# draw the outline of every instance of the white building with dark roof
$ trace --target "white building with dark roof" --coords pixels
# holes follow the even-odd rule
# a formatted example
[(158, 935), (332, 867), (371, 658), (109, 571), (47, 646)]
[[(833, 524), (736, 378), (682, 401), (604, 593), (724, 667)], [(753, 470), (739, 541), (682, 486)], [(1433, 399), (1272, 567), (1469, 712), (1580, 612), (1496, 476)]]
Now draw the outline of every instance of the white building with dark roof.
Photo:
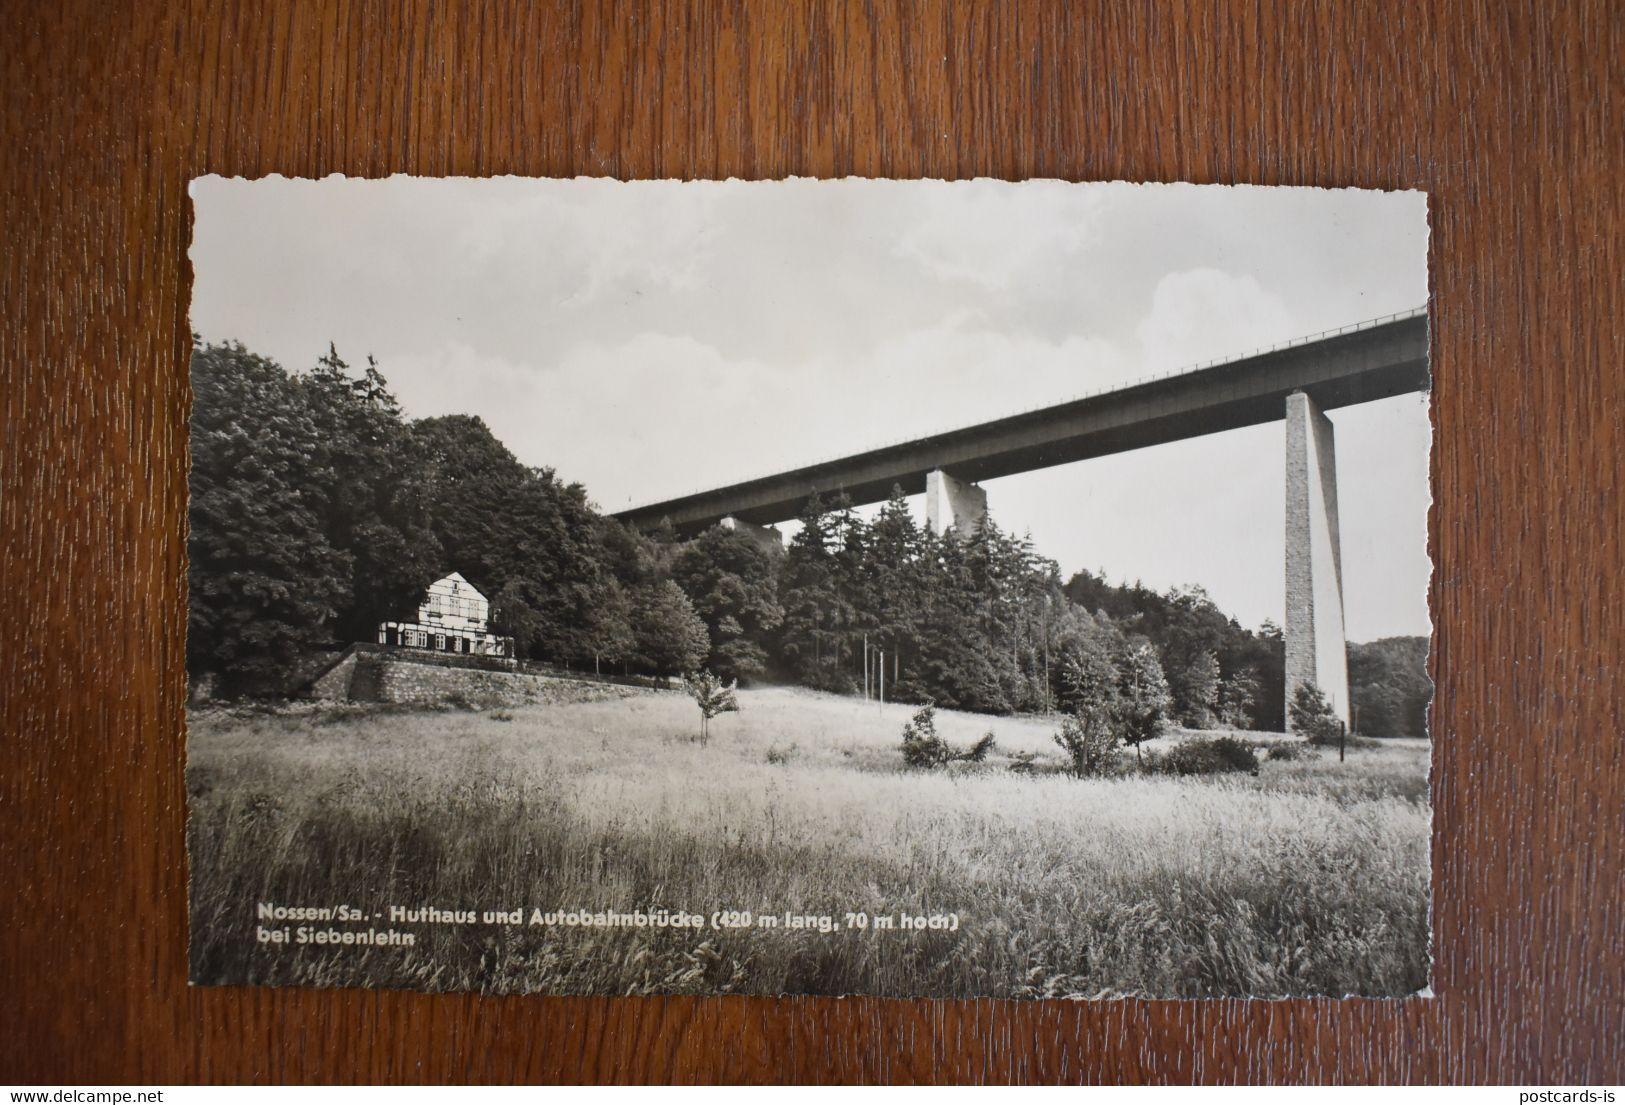
[(456, 571), (431, 584), (413, 622), (385, 621), (378, 628), (378, 644), (457, 654), (512, 657), (513, 639), (489, 633), (490, 603), (482, 593)]

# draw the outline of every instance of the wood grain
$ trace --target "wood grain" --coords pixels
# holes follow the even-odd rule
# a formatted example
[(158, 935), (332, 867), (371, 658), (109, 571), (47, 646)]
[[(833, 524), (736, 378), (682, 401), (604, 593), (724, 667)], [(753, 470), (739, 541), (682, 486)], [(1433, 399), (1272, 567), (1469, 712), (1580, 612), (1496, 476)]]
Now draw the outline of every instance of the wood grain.
[[(558, 5), (103, 2), (6, 3), (0, 34), (5, 89), (0, 280), (0, 561), (10, 614), (0, 656), (0, 1082), (95, 1082), (467, 1080), (1617, 1081), (1625, 1076), (1625, 801), (1620, 676), (1625, 660), (1621, 235), (1625, 14), (1608, 0), (1414, 3), (685, 3)], [(1402, 1001), (1013, 1003), (844, 1000), (490, 998), (342, 991), (188, 988), (182, 779), (189, 178), (225, 174), (1030, 177), (1417, 187), (1432, 193), (1434, 450), (1436, 929), (1436, 999)]]

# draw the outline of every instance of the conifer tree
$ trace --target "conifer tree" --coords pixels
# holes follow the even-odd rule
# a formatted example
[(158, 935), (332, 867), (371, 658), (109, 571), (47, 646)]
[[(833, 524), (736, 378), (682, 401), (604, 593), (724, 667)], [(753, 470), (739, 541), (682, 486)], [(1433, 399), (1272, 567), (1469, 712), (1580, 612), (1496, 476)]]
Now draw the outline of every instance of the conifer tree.
[(832, 536), (833, 602), (830, 611), (835, 641), (834, 662), (841, 671), (861, 670), (861, 636), (875, 625), (869, 609), (868, 525), (854, 508), (849, 497), (843, 491), (832, 504)]
[(825, 642), (832, 628), (830, 618), (835, 580), (831, 520), (819, 496), (814, 491), (799, 514), (800, 528), (789, 544), (782, 568), (783, 618), (780, 648), (791, 669), (803, 681), (818, 685), (818, 672), (824, 662)]
[(634, 653), (640, 666), (663, 678), (695, 670), (703, 663), (710, 649), (710, 639), (706, 626), (683, 591), (669, 579), (647, 584), (640, 589), (632, 606), (631, 623)]
[(1322, 690), (1311, 681), (1297, 685), (1289, 710), (1292, 730), (1302, 735), (1312, 744), (1334, 744), (1341, 734), (1341, 723), (1333, 711), (1329, 701)]
[(369, 356), (365, 369), (356, 376), (332, 344), (310, 372), (296, 378), (301, 397), (316, 431), (311, 471), (302, 490), (318, 511), (329, 543), (350, 555), (349, 601), (338, 610), (333, 631), (338, 641), (371, 640), (378, 622), (408, 614), (421, 602), (427, 585), (444, 573), (440, 543), (430, 525), (430, 506), (423, 468), (409, 443), (410, 432), (376, 362)]
[(868, 534), (869, 594), (867, 604), (875, 623), (875, 644), (889, 654), (894, 681), (907, 668), (912, 673), (912, 663), (918, 651), (916, 643), (924, 614), (926, 585), (922, 563), (922, 534), (901, 488), (894, 484), (890, 497), (877, 514)]

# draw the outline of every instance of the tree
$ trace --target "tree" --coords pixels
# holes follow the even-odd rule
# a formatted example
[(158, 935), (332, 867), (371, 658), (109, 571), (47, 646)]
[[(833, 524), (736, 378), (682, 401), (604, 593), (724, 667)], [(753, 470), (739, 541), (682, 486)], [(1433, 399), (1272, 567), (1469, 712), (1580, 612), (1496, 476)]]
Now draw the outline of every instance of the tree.
[(600, 516), (596, 521), (596, 558), (601, 568), (627, 589), (651, 582), (660, 572), (662, 548), (657, 542), (614, 518)]
[(615, 661), (624, 657), (635, 647), (636, 637), (632, 623), (632, 608), (624, 590), (615, 578), (609, 577), (601, 581), (591, 609), (587, 640), (587, 644), (593, 656), (595, 673), (600, 673), (603, 660)]
[(1258, 682), (1252, 670), (1239, 670), (1229, 678), (1221, 681), (1218, 694), (1217, 713), (1222, 724), (1232, 728), (1251, 728), (1253, 723), (1253, 708), (1258, 696)]
[(994, 527), (990, 517), (970, 540), (924, 534), (921, 543), (923, 610), (918, 626), (916, 676), (923, 694), (948, 707), (1002, 714), (1012, 708), (1006, 690), (1008, 654), (999, 647), (994, 613), (999, 597), (991, 593), (999, 578), (989, 570), (989, 540), (984, 536)]
[(912, 655), (926, 601), (921, 559), (921, 532), (900, 486), (894, 485), (889, 499), (881, 508), (869, 529), (868, 544), (869, 606), (876, 622), (875, 643), (890, 654), (894, 674), (901, 674), (906, 649)]
[(1175, 701), (1173, 714), (1192, 726), (1211, 724), (1211, 715), (1220, 703), (1203, 698), (1205, 693), (1220, 686), (1207, 678), (1212, 672), (1202, 655), (1209, 652), (1217, 659), (1222, 678), (1233, 678), (1240, 672), (1250, 672), (1257, 684), (1250, 722), (1257, 728), (1284, 730), (1284, 647), (1279, 628), (1268, 621), (1257, 631), (1248, 631), (1222, 612), (1200, 587), (1179, 587), (1160, 594), (1137, 583), (1120, 585), (1108, 582), (1103, 573), (1076, 573), (1065, 585), (1065, 596), (1092, 613), (1109, 615), (1127, 633), (1144, 636), (1156, 647)]
[(1068, 756), (1072, 763), (1073, 773), (1081, 778), (1103, 774), (1107, 771), (1119, 741), (1119, 736), (1107, 711), (1097, 706), (1086, 706), (1078, 713), (1063, 717), (1060, 731), (1053, 735), (1054, 741)]
[(835, 603), (835, 564), (831, 553), (832, 531), (829, 517), (816, 491), (808, 499), (799, 516), (800, 528), (789, 544), (781, 571), (782, 620), (781, 651), (792, 670), (805, 682), (817, 685), (822, 681), (818, 673), (824, 662), (824, 641), (833, 627), (831, 610)]
[(1208, 651), (1202, 651), (1191, 657), (1181, 667), (1169, 669), (1168, 679), (1175, 702), (1175, 710), (1181, 724), (1189, 728), (1204, 729), (1212, 726), (1218, 698), (1220, 679), (1220, 668), (1216, 655)]
[(850, 499), (843, 491), (832, 504), (831, 515), (833, 586), (833, 601), (829, 612), (834, 632), (835, 662), (847, 671), (861, 668), (861, 641), (864, 634), (878, 627), (872, 608), (872, 573), (869, 554), (869, 525), (854, 508)]
[(695, 610), (705, 622), (710, 638), (710, 656), (706, 666), (727, 680), (748, 679), (765, 671), (770, 634), (784, 619), (778, 600), (776, 558), (745, 533), (715, 526), (687, 545), (673, 559), (670, 578), (689, 596)]
[[(561, 660), (591, 655), (593, 611), (604, 573), (600, 561), (600, 523), (579, 484), (561, 482), (550, 468), (531, 468), (518, 461), (477, 416), (455, 415), (422, 420), (413, 425), (411, 446), (421, 456), (432, 506), (431, 524), (443, 550), (445, 566), (457, 570), (487, 594), (501, 593), (515, 583), (507, 613), (517, 615), (532, 628), (523, 652)], [(516, 625), (499, 624), (518, 640)]]
[[(842, 496), (827, 508), (814, 496), (802, 511), (801, 527), (781, 565), (779, 592), (785, 615), (778, 648), (786, 670), (805, 683), (837, 691), (855, 686), (861, 641), (885, 656), (888, 697), (987, 712), (1051, 708), (1068, 612), (1056, 564), (1034, 554), (1030, 539), (1002, 531), (989, 517), (970, 534), (940, 537), (921, 531), (900, 487), (893, 487), (891, 496), (869, 523)], [(707, 613), (707, 618), (726, 640), (730, 628)], [(690, 588), (703, 612), (709, 605)], [(1076, 614), (1092, 626), (1087, 613)]]
[(379, 622), (401, 615), (421, 603), (427, 586), (443, 572), (441, 546), (430, 524), (430, 506), (423, 465), (409, 444), (410, 432), (376, 362), (370, 356), (363, 372), (355, 376), (332, 345), (311, 371), (293, 378), (316, 433), (313, 463), (302, 490), (312, 503), (329, 543), (350, 556), (349, 600), (339, 608), (334, 624), (338, 640), (370, 640)]
[(1283, 634), (1275, 622), (1266, 620), (1256, 632), (1249, 633), (1228, 650), (1225, 662), (1231, 665), (1230, 671), (1249, 671), (1256, 682), (1255, 696), (1251, 711), (1252, 728), (1278, 732), (1288, 729), (1285, 708), (1285, 654)]
[(1141, 745), (1159, 734), (1172, 706), (1172, 696), (1154, 648), (1147, 642), (1141, 642), (1124, 650), (1119, 661), (1119, 715), (1123, 740), (1134, 746), (1137, 762), (1142, 762)]
[(537, 595), (535, 582), (522, 577), (516, 577), (508, 580), (491, 600), (491, 622), (514, 640), (515, 655), (530, 655), (535, 641), (540, 637), (544, 618), (540, 610), (543, 604)]
[(715, 675), (702, 669), (683, 676), (683, 686), (695, 701), (701, 714), (700, 742), (703, 748), (708, 742), (710, 720), (721, 713), (737, 711), (736, 683), (725, 684)]
[(1311, 682), (1306, 682), (1299, 685), (1296, 689), (1289, 709), (1293, 731), (1300, 733), (1312, 744), (1322, 745), (1336, 743), (1341, 734), (1341, 722), (1334, 714), (1327, 698), (1317, 685)]
[(1371, 642), (1351, 645), (1349, 649), (1350, 701), (1360, 733), (1384, 736), (1426, 736), (1427, 711), (1433, 695), (1433, 685), (1427, 673), (1429, 642), (1427, 636), (1386, 638)]
[(218, 673), (228, 688), (259, 693), (281, 691), (302, 654), (331, 642), (335, 617), (351, 600), (352, 558), (331, 543), (321, 521), (323, 504), (311, 488), (319, 479), (320, 434), (291, 377), (279, 365), (234, 344), (194, 346), (191, 367), (193, 391), (188, 549), (189, 569), (188, 667), (191, 674)]
[(1177, 715), (1184, 726), (1206, 728), (1212, 725), (1221, 669), (1218, 656), (1241, 630), (1218, 609), (1204, 589), (1198, 586), (1172, 588), (1164, 597), (1161, 653)]
[(1071, 639), (1065, 646), (1059, 664), (1059, 692), (1056, 699), (1064, 711), (1076, 714), (1089, 710), (1099, 710), (1106, 718), (1115, 718), (1120, 710), (1120, 673), (1112, 655), (1111, 641), (1104, 634), (1097, 632)]
[(666, 579), (640, 589), (633, 607), (632, 626), (635, 655), (639, 664), (661, 678), (697, 669), (701, 665), (710, 649), (710, 639), (704, 622), (696, 613), (690, 600), (676, 584)]

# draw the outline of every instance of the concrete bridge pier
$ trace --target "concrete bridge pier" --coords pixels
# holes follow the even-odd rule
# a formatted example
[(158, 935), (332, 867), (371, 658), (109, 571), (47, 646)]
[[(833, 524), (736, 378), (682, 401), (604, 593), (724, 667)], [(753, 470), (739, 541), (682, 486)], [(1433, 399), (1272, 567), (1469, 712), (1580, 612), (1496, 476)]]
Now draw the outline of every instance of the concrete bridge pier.
[(784, 549), (782, 533), (776, 526), (763, 526), (741, 520), (732, 516), (726, 516), (720, 520), (719, 524), (726, 529), (746, 534), (752, 538), (762, 547), (770, 552), (782, 552)]
[(1297, 686), (1312, 681), (1327, 697), (1335, 714), (1347, 723), (1350, 713), (1333, 432), (1333, 425), (1312, 398), (1302, 391), (1293, 391), (1286, 399), (1285, 624), (1283, 628), (1285, 652), (1285, 699), (1288, 712)]
[(926, 514), (928, 528), (934, 535), (941, 536), (950, 531), (962, 536), (971, 536), (980, 527), (987, 514), (987, 496), (984, 489), (968, 481), (961, 480), (940, 469), (933, 469), (927, 473), (926, 488)]

